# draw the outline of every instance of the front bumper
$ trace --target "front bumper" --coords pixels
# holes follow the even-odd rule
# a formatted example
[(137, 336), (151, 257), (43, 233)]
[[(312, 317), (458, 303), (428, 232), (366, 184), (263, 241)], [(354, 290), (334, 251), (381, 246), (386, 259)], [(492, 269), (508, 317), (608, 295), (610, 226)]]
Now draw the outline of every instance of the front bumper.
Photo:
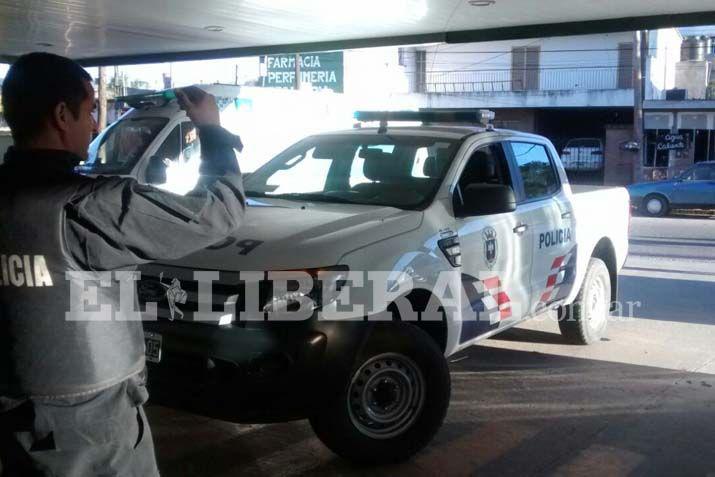
[(274, 422), (305, 418), (319, 409), (346, 384), (354, 358), (362, 345), (370, 324), (359, 322), (320, 322), (313, 320), (296, 323), (262, 323), (245, 326), (218, 326), (200, 323), (173, 321), (144, 322), (145, 330), (162, 335), (162, 357), (160, 363), (149, 363), (149, 385), (153, 402), (207, 416), (237, 422)]

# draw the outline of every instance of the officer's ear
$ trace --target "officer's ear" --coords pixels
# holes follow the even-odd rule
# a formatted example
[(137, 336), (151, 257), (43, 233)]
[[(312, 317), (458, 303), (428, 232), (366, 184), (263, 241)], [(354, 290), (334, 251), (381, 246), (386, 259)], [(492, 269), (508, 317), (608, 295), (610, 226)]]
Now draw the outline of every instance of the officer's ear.
[(59, 102), (55, 107), (53, 111), (52, 120), (53, 124), (59, 129), (64, 132), (68, 131), (70, 128), (70, 121), (72, 118), (72, 114), (65, 102)]

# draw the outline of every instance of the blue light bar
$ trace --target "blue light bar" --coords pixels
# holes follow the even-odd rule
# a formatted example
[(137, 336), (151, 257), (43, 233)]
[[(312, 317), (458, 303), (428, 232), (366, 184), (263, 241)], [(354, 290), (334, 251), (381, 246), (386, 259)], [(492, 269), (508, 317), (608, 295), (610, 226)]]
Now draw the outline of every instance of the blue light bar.
[(176, 99), (176, 95), (173, 89), (163, 90), (163, 91), (141, 94), (136, 95), (122, 96), (115, 98), (116, 101), (121, 101), (125, 102), (130, 106), (134, 108), (141, 108), (162, 106), (174, 99)]
[(490, 124), (493, 120), (495, 116), (494, 111), (484, 110), (476, 111), (357, 111), (354, 116), (357, 121), (364, 122), (373, 122), (378, 121), (382, 123), (393, 122), (412, 122), (435, 123), (465, 123), (478, 124), (486, 126)]

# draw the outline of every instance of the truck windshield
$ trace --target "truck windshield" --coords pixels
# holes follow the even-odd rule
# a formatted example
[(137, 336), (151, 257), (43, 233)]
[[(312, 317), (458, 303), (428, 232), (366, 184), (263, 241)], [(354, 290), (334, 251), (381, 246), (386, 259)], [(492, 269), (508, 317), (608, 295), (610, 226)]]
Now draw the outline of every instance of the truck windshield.
[(419, 209), (429, 205), (460, 145), (460, 141), (451, 139), (409, 136), (379, 135), (345, 135), (312, 136), (292, 146), (247, 177), (244, 183), (247, 197), (268, 197), (329, 202), (392, 206), (405, 209)]
[(88, 159), (81, 169), (83, 173), (96, 174), (129, 174), (134, 166), (157, 135), (165, 126), (168, 122), (168, 118), (152, 117), (140, 117), (136, 118), (126, 118), (117, 122), (100, 135), (90, 144)]

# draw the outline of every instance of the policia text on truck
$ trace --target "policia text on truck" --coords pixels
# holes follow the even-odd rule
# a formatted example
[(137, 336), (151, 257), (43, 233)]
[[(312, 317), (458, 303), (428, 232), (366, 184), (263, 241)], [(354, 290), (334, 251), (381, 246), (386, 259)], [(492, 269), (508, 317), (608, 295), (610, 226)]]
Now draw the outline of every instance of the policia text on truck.
[(9, 150), (0, 169), (0, 256), (2, 260), (0, 295), (0, 460), (4, 476), (53, 475), (72, 476), (107, 475), (158, 475), (151, 436), (142, 407), (148, 396), (144, 383), (145, 353), (142, 323), (121, 317), (119, 282), (98, 289), (99, 299), (116, 310), (114, 321), (65, 320), (65, 313), (75, 307), (66, 275), (71, 272), (133, 270), (136, 265), (160, 259), (175, 259), (218, 242), (237, 231), (245, 213), (241, 178), (234, 153), (235, 137), (221, 128), (215, 98), (200, 91), (178, 91), (179, 104), (199, 129), (202, 145), (201, 178), (193, 192), (181, 197), (142, 185), (130, 178), (91, 178), (74, 174), (74, 167), (85, 158), (95, 123), (93, 117), (94, 93), (90, 76), (78, 65), (66, 58), (44, 53), (21, 56), (10, 69), (2, 87), (3, 108), (16, 145)]

